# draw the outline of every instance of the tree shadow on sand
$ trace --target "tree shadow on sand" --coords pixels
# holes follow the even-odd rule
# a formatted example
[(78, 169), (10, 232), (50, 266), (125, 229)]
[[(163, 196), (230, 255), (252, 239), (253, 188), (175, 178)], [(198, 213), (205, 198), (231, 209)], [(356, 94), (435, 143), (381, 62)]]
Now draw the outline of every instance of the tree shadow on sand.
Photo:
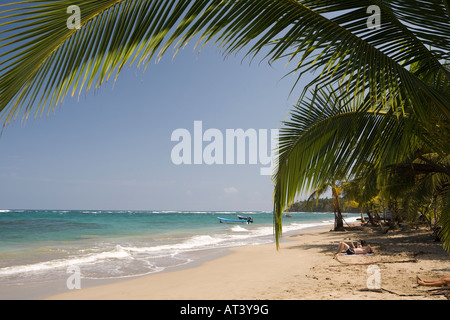
[[(324, 243), (312, 240), (311, 242), (296, 245), (288, 247), (289, 250), (307, 250), (314, 249), (321, 253), (332, 255), (336, 251), (339, 244), (342, 241), (346, 242), (355, 241), (362, 239), (373, 248), (376, 256), (391, 257), (410, 257), (419, 260), (434, 260), (439, 259), (450, 260), (450, 256), (443, 248), (441, 243), (436, 241), (432, 232), (425, 230), (407, 230), (403, 229), (393, 230), (386, 234), (374, 228), (351, 227), (342, 232), (333, 231), (320, 233), (317, 235), (322, 235), (325, 233), (332, 235), (329, 243)], [(300, 240), (303, 235), (299, 234), (294, 237)]]

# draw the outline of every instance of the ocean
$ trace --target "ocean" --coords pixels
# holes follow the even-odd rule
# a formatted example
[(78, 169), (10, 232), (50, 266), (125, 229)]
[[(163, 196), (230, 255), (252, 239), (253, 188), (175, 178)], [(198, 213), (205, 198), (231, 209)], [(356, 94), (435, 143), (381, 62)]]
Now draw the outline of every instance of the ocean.
[[(260, 211), (139, 211), (97, 210), (0, 210), (0, 285), (7, 285), (51, 281), (68, 278), (69, 268), (77, 265), (84, 279), (116, 279), (155, 273), (194, 262), (202, 251), (248, 245), (274, 243), (272, 212)], [(292, 213), (292, 217), (285, 217), (283, 221), (283, 235), (311, 228), (333, 224), (335, 216), (331, 213)], [(254, 219), (252, 224), (236, 223), (220, 223), (218, 217), (230, 219), (238, 219), (237, 215), (250, 216)], [(359, 215), (348, 215), (346, 223), (354, 222)]]

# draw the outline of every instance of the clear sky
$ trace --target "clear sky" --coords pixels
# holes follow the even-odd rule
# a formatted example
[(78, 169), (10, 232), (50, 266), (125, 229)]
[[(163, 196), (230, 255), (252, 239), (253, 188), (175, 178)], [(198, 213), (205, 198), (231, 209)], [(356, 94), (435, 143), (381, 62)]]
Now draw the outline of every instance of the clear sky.
[(177, 142), (171, 141), (172, 131), (182, 127), (194, 134), (194, 121), (202, 121), (203, 129), (216, 128), (225, 134), (226, 129), (276, 129), (285, 118), (298, 97), (305, 79), (289, 97), (294, 80), (292, 76), (282, 79), (290, 71), (282, 63), (270, 66), (265, 62), (242, 60), (242, 55), (225, 58), (215, 48), (205, 47), (199, 56), (190, 48), (181, 51), (172, 62), (171, 55), (166, 55), (159, 64), (151, 63), (145, 74), (134, 65), (128, 70), (124, 70), (115, 84), (109, 83), (96, 92), (91, 91), (78, 99), (67, 97), (65, 103), (48, 116), (23, 122), (19, 119), (7, 127), (0, 139), (0, 209), (74, 209), (161, 210), (271, 210), (273, 190), (271, 177), (260, 175), (261, 164), (175, 165), (171, 159), (171, 152)]

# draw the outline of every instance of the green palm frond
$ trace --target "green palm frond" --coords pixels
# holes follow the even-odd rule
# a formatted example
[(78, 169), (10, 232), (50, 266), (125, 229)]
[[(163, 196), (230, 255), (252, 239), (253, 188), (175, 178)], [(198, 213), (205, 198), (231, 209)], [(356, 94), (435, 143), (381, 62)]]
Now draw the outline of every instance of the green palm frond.
[[(0, 82), (0, 109), (6, 123), (16, 116), (24, 104), (26, 117), (34, 106), (37, 114), (44, 111), (45, 105), (51, 110), (69, 94), (73, 95), (84, 88), (89, 89), (94, 85), (98, 87), (112, 75), (113, 71), (119, 72), (126, 62), (137, 58), (140, 54), (151, 55), (161, 44), (162, 40), (176, 21), (168, 20), (168, 16), (175, 20), (183, 13), (188, 4), (187, 2), (169, 3), (163, 6), (152, 1), (140, 0), (132, 1), (81, 0), (77, 1), (28, 1), (15, 4), (12, 9), (2, 12), (1, 25), (3, 27), (1, 44), (5, 51), (0, 56), (3, 60), (0, 64), (1, 69)], [(82, 18), (82, 26), (79, 30), (67, 28), (67, 8), (71, 5), (77, 5), (81, 8)]]
[[(449, 75), (443, 70), (442, 61), (449, 58), (450, 28), (448, 22), (448, 14), (442, 1), (408, 1), (404, 0), (378, 1), (362, 1), (226, 0), (180, 0), (176, 1), (150, 0), (31, 0), (3, 6), (4, 10), (0, 14), (2, 61), (0, 65), (0, 110), (5, 123), (16, 117), (24, 107), (25, 117), (35, 108), (35, 115), (52, 109), (68, 95), (74, 95), (92, 87), (97, 88), (128, 64), (147, 65), (154, 55), (162, 56), (174, 44), (176, 52), (193, 40), (202, 45), (213, 41), (227, 55), (245, 49), (245, 55), (253, 58), (264, 50), (262, 58), (270, 62), (288, 58), (295, 65), (292, 69), (300, 75), (311, 70), (319, 70), (320, 74), (310, 85), (329, 85), (337, 82), (347, 89), (348, 94), (366, 95), (368, 90), (373, 106), (378, 106), (378, 100), (397, 102), (403, 110), (411, 107), (420, 117), (425, 118), (430, 107), (439, 110), (448, 120), (450, 116), (448, 99), (441, 91), (423, 82), (420, 77), (429, 72), (440, 74), (445, 83), (449, 83)], [(382, 10), (382, 29), (368, 31), (366, 24), (368, 16), (365, 8), (376, 3)], [(69, 5), (79, 5), (82, 14), (81, 30), (69, 30), (66, 25), (68, 16), (66, 10)], [(407, 69), (418, 59), (426, 63), (415, 75)], [(428, 44), (434, 50), (427, 50)], [(426, 19), (422, 14), (426, 9)]]
[(421, 127), (417, 119), (411, 116), (397, 118), (396, 114), (390, 109), (384, 112), (367, 111), (368, 100), (360, 104), (356, 100), (346, 101), (334, 90), (316, 89), (311, 95), (311, 99), (305, 99), (292, 111), (291, 119), (284, 124), (280, 131), (280, 136), (278, 162), (278, 168), (274, 178), (275, 187), (274, 196), (274, 224), (276, 240), (281, 236), (281, 217), (285, 209), (293, 203), (297, 195), (316, 189), (333, 177), (346, 177), (350, 179), (367, 170), (368, 163), (375, 170), (380, 170), (386, 166), (398, 163), (408, 154), (414, 150), (419, 141)]
[[(280, 131), (278, 166), (274, 179), (275, 186), (274, 197), (274, 227), (277, 243), (282, 234), (281, 215), (293, 203), (297, 195), (320, 188), (334, 177), (345, 177), (349, 180), (354, 180), (355, 188), (361, 188), (358, 200), (363, 203), (370, 201), (378, 192), (378, 186), (382, 186), (384, 191), (391, 195), (409, 192), (416, 182), (418, 188), (430, 188), (429, 180), (438, 178), (442, 180), (434, 185), (446, 186), (450, 176), (448, 139), (449, 127), (435, 128), (431, 131), (412, 113), (399, 118), (391, 108), (375, 112), (369, 109), (370, 101), (344, 100), (339, 90), (316, 88), (310, 95), (310, 99), (305, 99), (293, 109), (290, 120), (285, 122)], [(444, 153), (429, 153), (436, 148)], [(429, 113), (430, 120), (437, 116)], [(425, 182), (416, 180), (419, 175)], [(437, 192), (432, 187), (428, 192)], [(446, 195), (439, 193), (441, 198)]]
[[(350, 96), (364, 95), (369, 89), (373, 107), (383, 100), (383, 105), (393, 104), (395, 96), (399, 97), (398, 103), (403, 109), (412, 108), (426, 122), (426, 111), (419, 106), (427, 106), (427, 110), (435, 106), (448, 117), (449, 106), (446, 102), (449, 91), (443, 92), (423, 83), (422, 78), (430, 74), (440, 74), (448, 86), (450, 74), (442, 64), (448, 58), (450, 45), (448, 17), (440, 1), (308, 1), (304, 3), (323, 13), (332, 13), (344, 10), (350, 10), (330, 20), (343, 28), (346, 37), (332, 39), (317, 48), (320, 52), (314, 67), (326, 64), (320, 75), (333, 75), (339, 85), (346, 87)], [(382, 29), (369, 31), (366, 25), (367, 19), (366, 8), (373, 3), (381, 7)], [(322, 86), (331, 84), (330, 78), (324, 77), (316, 79), (312, 84)], [(421, 60), (422, 68), (410, 73), (412, 65)], [(434, 19), (439, 23), (430, 26), (427, 21)], [(434, 51), (426, 46), (440, 47)]]

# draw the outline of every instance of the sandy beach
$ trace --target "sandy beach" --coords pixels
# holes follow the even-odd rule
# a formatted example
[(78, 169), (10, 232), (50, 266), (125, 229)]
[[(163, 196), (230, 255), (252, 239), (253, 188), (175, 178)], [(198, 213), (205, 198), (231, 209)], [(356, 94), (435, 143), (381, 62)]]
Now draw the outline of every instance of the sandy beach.
[[(450, 276), (450, 255), (443, 250), (441, 243), (434, 242), (434, 238), (427, 230), (394, 230), (384, 234), (378, 229), (356, 226), (345, 232), (330, 232), (329, 228), (307, 230), (295, 235), (285, 236), (278, 252), (273, 244), (231, 248), (227, 254), (193, 267), (188, 267), (182, 270), (160, 273), (98, 286), (85, 288), (47, 297), (51, 300), (84, 299), (112, 299), (116, 300), (129, 299), (170, 300), (342, 300), (353, 299), (376, 300), (447, 300), (446, 296), (440, 293), (433, 287), (417, 286), (417, 275), (424, 279), (434, 279)], [(349, 256), (341, 254), (338, 260), (332, 259), (340, 241), (347, 241), (365, 239), (375, 251), (374, 255)]]

